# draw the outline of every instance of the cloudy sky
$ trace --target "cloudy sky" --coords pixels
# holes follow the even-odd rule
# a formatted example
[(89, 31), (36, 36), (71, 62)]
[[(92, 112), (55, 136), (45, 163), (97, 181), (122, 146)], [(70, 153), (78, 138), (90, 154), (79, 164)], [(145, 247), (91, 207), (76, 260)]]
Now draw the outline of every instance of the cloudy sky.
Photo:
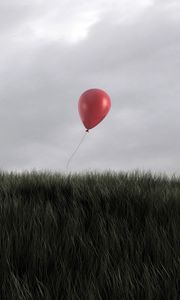
[(19, 172), (32, 169), (65, 172), (67, 161), (77, 147), (85, 132), (85, 128), (78, 113), (78, 101), (81, 94), (86, 90), (92, 88), (99, 88), (105, 90), (111, 98), (112, 107), (110, 111), (104, 120), (86, 134), (83, 142), (69, 164), (69, 172), (83, 172), (89, 170), (102, 172), (106, 170), (121, 171), (141, 170), (180, 175), (180, 140), (179, 136), (180, 118), (180, 0), (60, 0), (1, 0), (0, 7), (0, 166), (2, 170)]

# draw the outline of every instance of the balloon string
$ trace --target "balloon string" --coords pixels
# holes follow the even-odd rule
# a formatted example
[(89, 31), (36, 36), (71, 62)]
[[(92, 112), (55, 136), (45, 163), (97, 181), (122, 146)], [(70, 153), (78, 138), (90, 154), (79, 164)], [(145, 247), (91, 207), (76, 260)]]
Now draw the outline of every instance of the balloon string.
[(70, 164), (70, 161), (75, 153), (76, 153), (79, 147), (83, 141), (85, 137), (87, 132), (89, 132), (88, 129), (87, 129), (79, 144), (74, 152), (73, 152), (66, 165), (66, 171), (67, 173), (69, 162)]

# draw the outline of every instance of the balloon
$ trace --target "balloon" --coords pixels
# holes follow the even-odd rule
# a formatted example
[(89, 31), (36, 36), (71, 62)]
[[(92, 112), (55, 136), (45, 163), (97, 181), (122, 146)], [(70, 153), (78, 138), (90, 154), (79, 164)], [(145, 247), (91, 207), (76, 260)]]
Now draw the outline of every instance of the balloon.
[(103, 120), (108, 113), (111, 107), (111, 101), (109, 95), (104, 91), (100, 89), (89, 89), (82, 94), (79, 99), (78, 105), (78, 109), (80, 116), (81, 119), (84, 125), (87, 130), (92, 128), (94, 127)]

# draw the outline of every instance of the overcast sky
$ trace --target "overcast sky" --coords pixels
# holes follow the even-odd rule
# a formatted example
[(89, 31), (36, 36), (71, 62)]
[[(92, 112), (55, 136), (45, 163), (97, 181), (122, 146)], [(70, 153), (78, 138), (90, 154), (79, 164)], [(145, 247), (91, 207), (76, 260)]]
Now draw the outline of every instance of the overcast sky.
[(75, 0), (25, 0), (1, 0), (0, 7), (0, 169), (19, 172), (32, 169), (65, 172), (67, 161), (77, 147), (85, 132), (85, 128), (78, 113), (78, 101), (81, 94), (86, 90), (92, 88), (99, 88), (105, 90), (111, 98), (111, 110), (101, 123), (89, 131), (80, 147), (69, 164), (69, 172), (83, 172), (89, 170), (102, 172), (109, 169), (117, 172), (139, 170), (180, 175), (180, 140), (179, 136), (180, 116), (180, 0)]

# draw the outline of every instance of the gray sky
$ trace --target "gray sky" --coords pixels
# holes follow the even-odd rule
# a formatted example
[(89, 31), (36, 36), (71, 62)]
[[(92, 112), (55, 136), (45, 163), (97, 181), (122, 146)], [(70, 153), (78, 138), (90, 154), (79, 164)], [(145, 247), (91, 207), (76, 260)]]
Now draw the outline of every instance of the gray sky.
[(93, 0), (89, 1), (83, 0), (43, 0), (0, 0), (0, 139), (1, 143), (0, 152), (0, 169), (19, 172), (32, 169), (65, 172), (67, 161), (77, 147), (85, 132), (85, 128), (78, 113), (78, 101), (81, 94), (86, 90), (92, 88), (99, 88), (105, 90), (111, 98), (111, 110), (103, 121), (89, 131), (80, 147), (69, 164), (69, 172), (85, 172), (89, 170), (102, 172), (108, 169), (115, 171), (131, 171), (136, 169), (155, 172), (180, 175), (180, 161), (179, 157), (180, 147), (179, 131), (180, 123), (180, 0)]

